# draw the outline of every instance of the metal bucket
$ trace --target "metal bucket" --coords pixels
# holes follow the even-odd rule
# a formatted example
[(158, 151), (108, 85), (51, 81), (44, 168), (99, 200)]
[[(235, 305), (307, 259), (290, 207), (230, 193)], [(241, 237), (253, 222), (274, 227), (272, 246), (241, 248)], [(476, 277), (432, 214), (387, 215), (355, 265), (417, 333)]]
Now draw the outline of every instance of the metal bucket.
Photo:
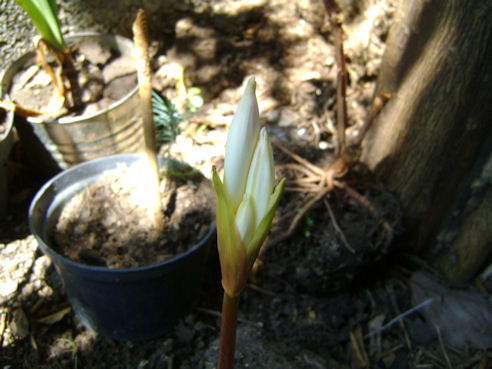
[[(51, 121), (44, 121), (34, 118), (28, 118), (27, 121), (32, 125), (34, 133), (49, 152), (60, 168), (64, 169), (80, 162), (119, 153), (129, 153), (142, 152), (144, 148), (144, 138), (138, 86), (125, 96), (107, 108), (96, 113), (74, 117), (66, 117)], [(133, 44), (131, 40), (119, 36), (101, 35), (94, 33), (85, 33), (66, 37), (67, 42), (83, 38), (94, 38), (103, 46), (114, 50), (123, 55), (133, 56)], [(24, 66), (26, 62), (34, 56), (34, 51), (23, 56), (11, 65), (4, 73), (1, 79), (2, 89), (6, 94), (10, 89), (13, 76)]]

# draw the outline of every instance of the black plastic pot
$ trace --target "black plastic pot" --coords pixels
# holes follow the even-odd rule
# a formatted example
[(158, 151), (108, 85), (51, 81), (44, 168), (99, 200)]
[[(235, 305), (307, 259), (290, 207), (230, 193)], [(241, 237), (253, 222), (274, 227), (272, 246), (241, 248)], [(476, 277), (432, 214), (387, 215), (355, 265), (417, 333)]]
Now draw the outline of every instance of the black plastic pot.
[(145, 159), (143, 154), (120, 154), (82, 163), (60, 173), (45, 184), (34, 197), (29, 210), (29, 226), (43, 252), (49, 256), (55, 265), (63, 281), (67, 295), (76, 314), (86, 326), (104, 336), (119, 340), (139, 340), (153, 338), (166, 334), (176, 324), (180, 317), (189, 312), (200, 288), (203, 269), (215, 231), (215, 227), (209, 231), (205, 238), (186, 252), (164, 262), (146, 267), (126, 269), (113, 269), (85, 265), (69, 260), (52, 249), (48, 231), (53, 223), (57, 221), (62, 205), (83, 188), (96, 181), (105, 170), (114, 169), (120, 163), (132, 164)]

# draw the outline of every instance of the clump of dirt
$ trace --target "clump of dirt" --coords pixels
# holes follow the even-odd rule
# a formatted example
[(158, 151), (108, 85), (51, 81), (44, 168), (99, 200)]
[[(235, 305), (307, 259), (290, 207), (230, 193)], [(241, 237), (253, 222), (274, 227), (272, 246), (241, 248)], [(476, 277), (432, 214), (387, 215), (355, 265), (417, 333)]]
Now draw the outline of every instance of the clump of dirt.
[[(52, 119), (64, 116), (72, 116), (93, 113), (108, 107), (114, 102), (123, 97), (136, 87), (137, 79), (135, 62), (131, 56), (123, 55), (117, 50), (107, 47), (101, 42), (96, 39), (83, 37), (70, 43), (72, 66), (62, 71), (70, 81), (74, 106), (69, 109), (60, 105), (60, 99), (46, 70), (41, 68), (34, 55), (30, 58), (20, 70), (13, 76), (10, 91), (10, 96), (17, 104), (26, 109), (41, 113), (45, 119)], [(60, 80), (62, 72), (61, 68), (51, 55), (47, 55), (47, 62), (53, 69), (54, 74)]]
[(174, 177), (168, 179), (162, 193), (161, 210), (163, 222), (162, 226), (156, 226), (146, 200), (149, 191), (145, 186), (145, 174), (139, 166), (135, 164), (129, 167), (125, 166), (105, 172), (98, 181), (88, 186), (73, 197), (65, 204), (51, 234), (58, 251), (70, 259), (81, 263), (112, 268), (127, 268), (145, 266), (165, 261), (197, 244), (209, 231), (215, 218), (214, 209), (214, 193), (211, 183), (197, 172), (185, 180)]

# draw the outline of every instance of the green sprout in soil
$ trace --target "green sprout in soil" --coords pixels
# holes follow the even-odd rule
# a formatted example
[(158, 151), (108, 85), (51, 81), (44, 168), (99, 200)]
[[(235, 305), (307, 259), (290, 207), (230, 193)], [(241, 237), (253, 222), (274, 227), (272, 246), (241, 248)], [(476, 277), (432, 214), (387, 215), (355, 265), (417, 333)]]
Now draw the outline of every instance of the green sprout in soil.
[(168, 175), (184, 179), (194, 176), (198, 172), (193, 169), (184, 169), (177, 163), (170, 159), (170, 153), (172, 145), (176, 142), (176, 138), (181, 132), (180, 126), (185, 119), (203, 105), (203, 101), (200, 88), (194, 87), (187, 89), (184, 83), (184, 78), (182, 74), (182, 68), (180, 68), (180, 72), (176, 86), (178, 93), (176, 100), (182, 107), (186, 111), (182, 112), (178, 110), (177, 105), (165, 97), (163, 97), (155, 90), (152, 91), (152, 101), (153, 119), (156, 130), (156, 143), (158, 152), (163, 145), (167, 145), (164, 160), (163, 168), (161, 168), (161, 174)]
[(199, 108), (203, 105), (203, 99), (201, 96), (201, 89), (197, 87), (192, 87), (188, 89), (185, 89), (185, 95), (186, 107), (188, 112), (193, 113)]
[(74, 365), (74, 369), (78, 369), (78, 358), (77, 354), (78, 350), (76, 345), (74, 341), (69, 339), (63, 338), (59, 338), (58, 341), (61, 342), (68, 343), (70, 346), (69, 350), (72, 354), (72, 357)]
[(171, 158), (171, 147), (175, 142), (177, 137), (181, 131), (179, 126), (182, 123), (183, 117), (178, 111), (173, 103), (155, 91), (152, 91), (152, 102), (153, 118), (156, 129), (156, 143), (159, 150), (163, 145), (167, 145), (165, 155), (160, 164), (160, 175), (162, 176), (179, 178), (185, 180), (194, 176), (197, 172), (196, 170), (177, 162)]
[(165, 144), (169, 144), (169, 148), (176, 140), (176, 136), (181, 132), (179, 126), (182, 121), (182, 117), (172, 102), (167, 99), (161, 97), (156, 91), (152, 91), (152, 102), (153, 118), (157, 133), (157, 146), (160, 147)]
[(258, 105), (255, 94), (255, 80), (252, 76), (248, 82), (243, 96), (240, 101), (228, 133), (224, 166), (224, 179), (222, 183), (214, 167), (213, 172), (213, 181), (216, 193), (217, 205), (217, 237), (222, 276), (222, 284), (224, 289), (219, 357), (218, 369), (231, 369), (234, 363), (237, 317), (240, 293), (245, 288), (248, 276), (271, 226), (274, 215), (285, 185), (285, 177), (275, 188), (274, 183), (275, 175), (272, 149), (265, 126), (260, 128)]
[(312, 234), (311, 232), (311, 228), (315, 226), (315, 217), (313, 214), (307, 213), (304, 218), (307, 229), (304, 231), (304, 235), (306, 238), (310, 238)]
[(175, 105), (181, 110), (183, 115), (186, 115), (194, 112), (203, 105), (203, 99), (201, 96), (201, 89), (197, 87), (193, 87), (187, 88), (184, 77), (184, 69), (180, 64), (176, 63), (169, 63), (166, 73), (167, 78), (177, 81), (175, 85), (176, 90)]

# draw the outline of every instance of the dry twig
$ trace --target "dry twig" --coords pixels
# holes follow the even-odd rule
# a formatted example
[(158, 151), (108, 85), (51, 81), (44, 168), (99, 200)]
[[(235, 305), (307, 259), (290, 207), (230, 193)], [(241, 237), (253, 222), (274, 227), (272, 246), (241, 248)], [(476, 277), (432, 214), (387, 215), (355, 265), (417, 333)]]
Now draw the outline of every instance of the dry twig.
[(1, 313), (0, 311), (0, 347), (3, 347), (3, 343), (4, 335), (6, 327), (7, 317), (7, 313), (6, 311), (2, 311)]
[(447, 365), (449, 369), (452, 369), (453, 367), (451, 364), (449, 357), (446, 350), (442, 339), (442, 335), (441, 335), (439, 326), (436, 324), (434, 324), (441, 350), (445, 359)]
[(362, 330), (359, 324), (354, 330), (349, 331), (350, 344), (354, 357), (353, 357), (356, 362), (358, 368), (370, 367), (370, 363), (369, 359), (362, 337)]
[(389, 328), (393, 326), (396, 323), (424, 307), (433, 302), (433, 298), (430, 298), (415, 306), (409, 309), (408, 310), (392, 319), (378, 330), (373, 332), (371, 332), (364, 337), (364, 338), (368, 338), (374, 335), (384, 331)]
[(161, 199), (160, 195), (159, 174), (157, 158), (157, 150), (155, 128), (153, 120), (152, 105), (151, 72), (148, 48), (149, 48), (147, 26), (145, 12), (140, 8), (132, 28), (134, 35), (136, 60), (141, 102), (144, 132), (145, 148), (147, 158), (150, 169), (151, 183), (149, 183), (150, 199), (149, 209), (152, 213), (152, 217), (154, 221), (154, 225), (159, 229), (162, 225), (162, 218), (160, 212)]
[(334, 227), (337, 232), (341, 238), (346, 248), (353, 254), (355, 254), (355, 250), (352, 248), (345, 236), (345, 235), (339, 226), (336, 220), (335, 216), (327, 199), (325, 198), (324, 197), (323, 201), (328, 211)]
[(328, 14), (329, 21), (332, 27), (333, 31), (335, 47), (335, 56), (338, 68), (337, 71), (337, 144), (335, 152), (336, 157), (340, 157), (344, 154), (346, 149), (345, 130), (347, 126), (347, 113), (346, 98), (347, 74), (343, 44), (343, 39), (342, 18), (340, 9), (335, 0), (324, 0), (324, 4)]

